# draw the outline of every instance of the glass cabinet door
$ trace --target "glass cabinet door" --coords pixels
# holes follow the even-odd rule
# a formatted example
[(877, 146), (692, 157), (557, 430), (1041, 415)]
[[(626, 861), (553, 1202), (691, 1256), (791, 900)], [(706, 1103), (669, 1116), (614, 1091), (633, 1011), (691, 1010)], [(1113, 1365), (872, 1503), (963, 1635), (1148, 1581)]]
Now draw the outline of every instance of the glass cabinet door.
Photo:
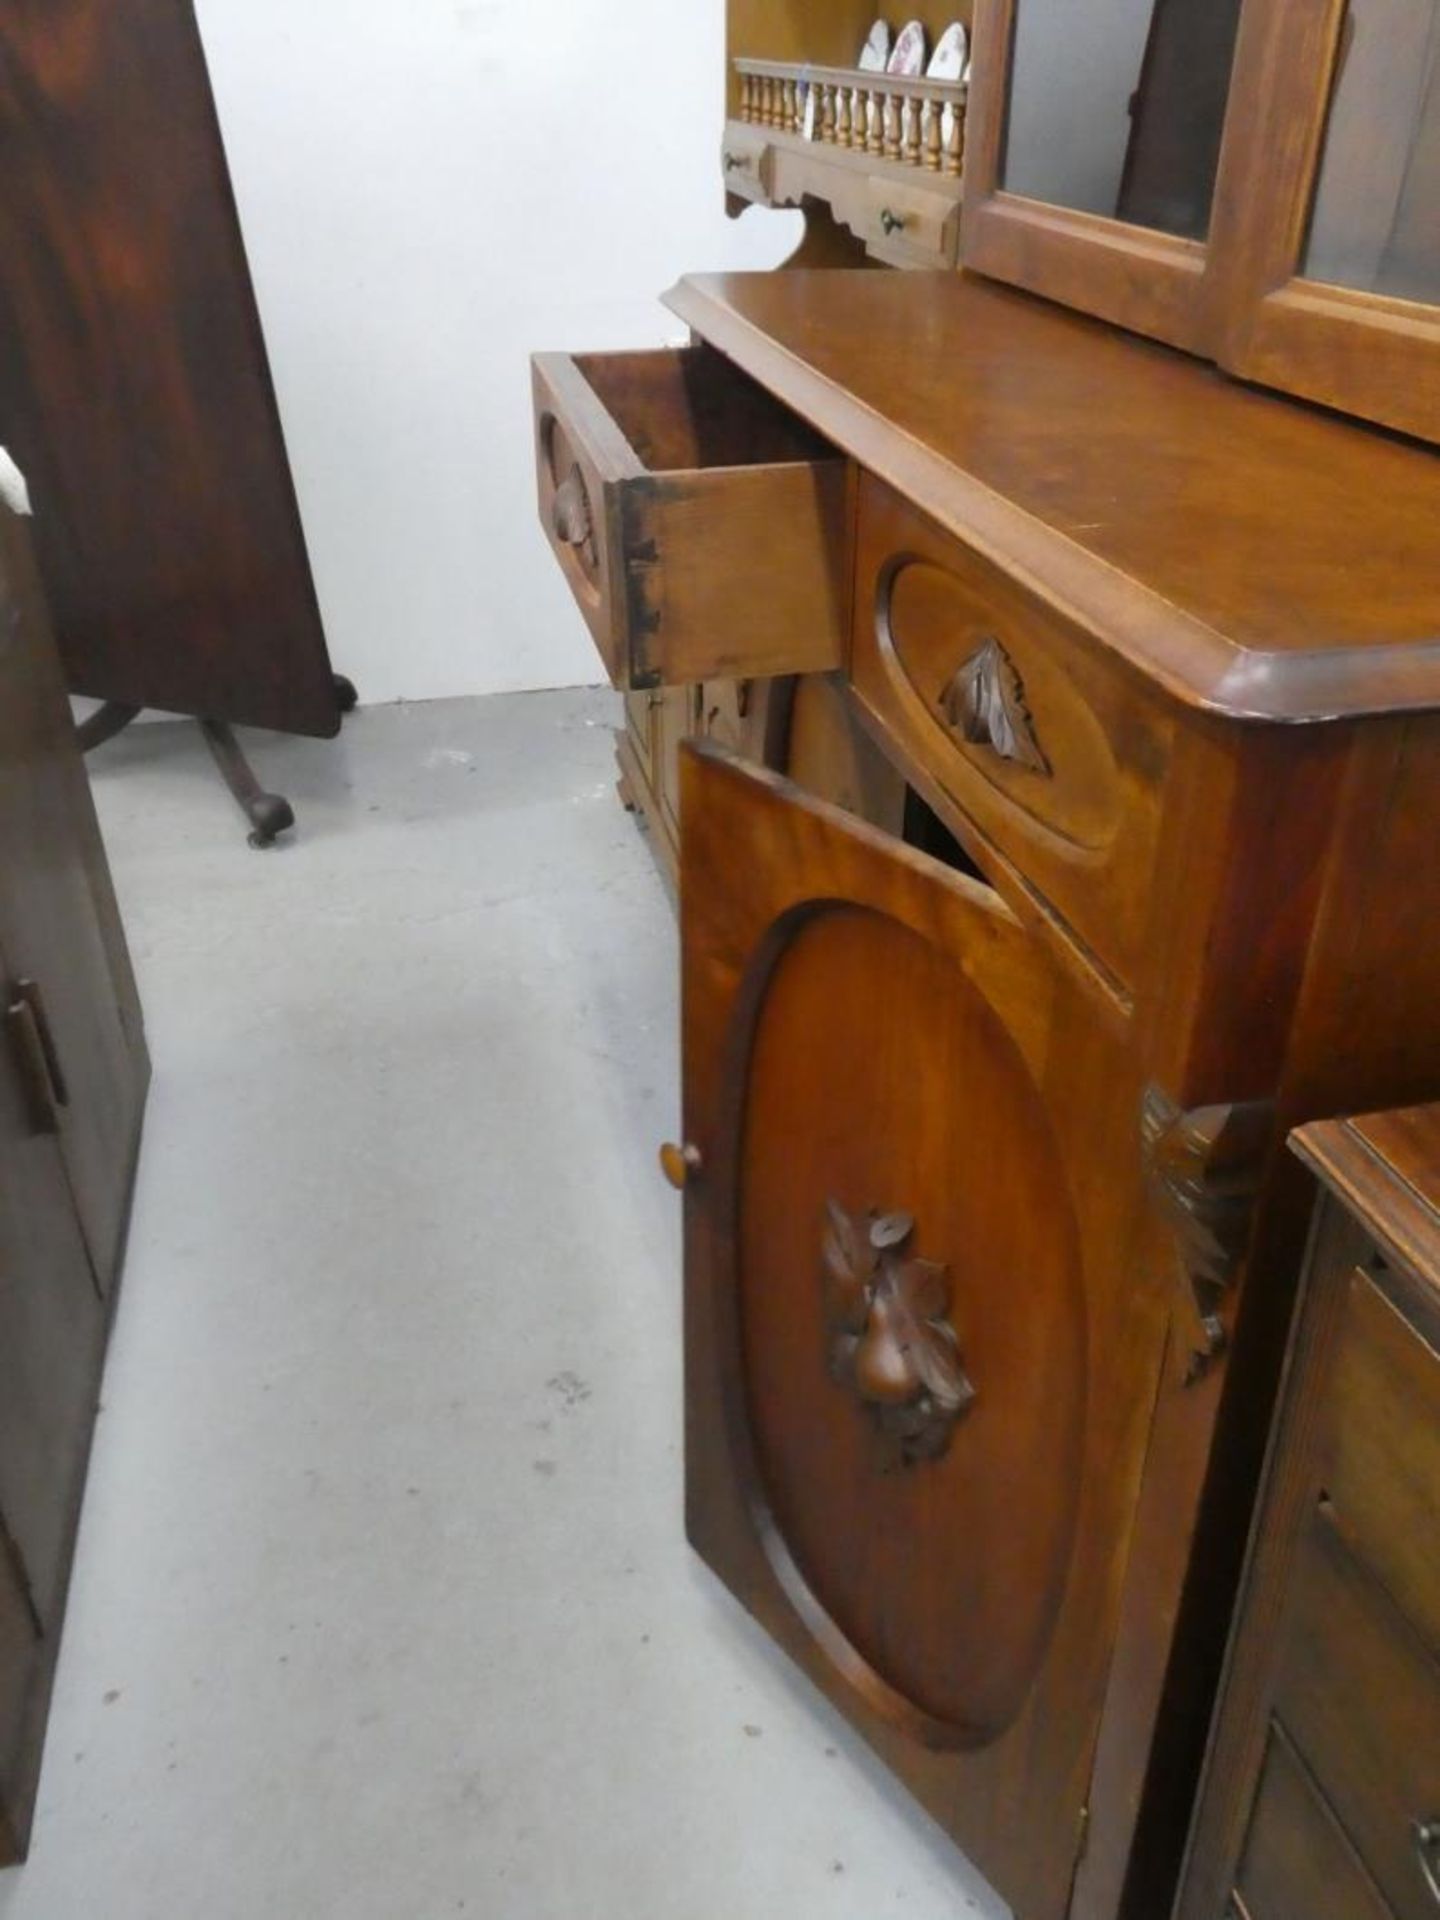
[(967, 165), (965, 264), (1178, 345), (1200, 348), (1199, 314), (1217, 171), (1230, 93), (1241, 0), (980, 0)]
[(1237, 85), (1217, 191), (1213, 317), (1218, 358), (1234, 372), (1429, 439), (1440, 439), (1440, 0), (1246, 0), (1237, 57)]
[(1440, 0), (1350, 0), (1343, 24), (1335, 81), (1302, 269), (1305, 278), (1414, 301), (1440, 302)]
[(1239, 0), (1016, 0), (1011, 84), (1005, 138), (1003, 184), (1010, 193), (1199, 241), (1207, 236), (1239, 17)]

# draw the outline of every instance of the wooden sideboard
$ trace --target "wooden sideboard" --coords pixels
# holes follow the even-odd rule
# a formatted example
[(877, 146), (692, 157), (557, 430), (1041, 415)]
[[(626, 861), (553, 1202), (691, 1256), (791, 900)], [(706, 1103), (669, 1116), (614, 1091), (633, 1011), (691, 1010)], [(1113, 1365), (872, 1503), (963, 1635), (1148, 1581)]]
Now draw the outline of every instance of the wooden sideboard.
[(149, 1072), (139, 1002), (31, 549), (28, 525), (0, 505), (0, 1602), (0, 1866), (22, 1856), (27, 1845), (105, 1347), (117, 1289)]
[(1309, 1194), (1282, 1142), (1297, 1122), (1431, 1096), (1440, 1085), (1440, 865), (1432, 856), (1440, 738), (1440, 580), (1417, 560), (1440, 547), (1440, 465), (1429, 451), (1235, 384), (1198, 362), (964, 273), (796, 272), (683, 281), (668, 300), (700, 344), (621, 382), (588, 357), (536, 367), (541, 516), (613, 676), (636, 699), (669, 698), (670, 679), (799, 677), (772, 700), (762, 754), (706, 744), (680, 752), (685, 1131), (666, 1168), (685, 1189), (689, 1534), (703, 1555), (989, 1876), (1022, 1920), (1157, 1920), (1173, 1897), (1294, 1301)]
[(1440, 1909), (1440, 1344), (1440, 1108), (1313, 1125), (1297, 1136), (1297, 1150), (1324, 1182), (1280, 1413), (1176, 1920), (1431, 1920)]

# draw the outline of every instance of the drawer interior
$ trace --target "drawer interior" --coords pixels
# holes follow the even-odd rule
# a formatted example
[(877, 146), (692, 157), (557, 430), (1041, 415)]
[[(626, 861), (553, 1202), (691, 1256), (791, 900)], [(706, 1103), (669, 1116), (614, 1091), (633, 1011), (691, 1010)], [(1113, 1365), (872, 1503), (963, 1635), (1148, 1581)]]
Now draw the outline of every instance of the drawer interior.
[(574, 355), (575, 364), (642, 464), (654, 473), (807, 462), (836, 457), (832, 447), (713, 348), (698, 346), (678, 349)]

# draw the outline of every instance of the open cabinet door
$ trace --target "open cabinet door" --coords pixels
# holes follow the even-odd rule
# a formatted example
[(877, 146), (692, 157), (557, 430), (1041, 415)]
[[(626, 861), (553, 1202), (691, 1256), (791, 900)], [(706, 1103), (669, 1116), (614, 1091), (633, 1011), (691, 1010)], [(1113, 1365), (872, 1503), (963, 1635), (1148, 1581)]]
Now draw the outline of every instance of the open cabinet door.
[(1135, 1127), (1140, 1092), (1124, 1043), (990, 889), (711, 747), (685, 748), (682, 784), (688, 1531), (699, 1553), (875, 1747), (1025, 1920), (1059, 1920), (1084, 1838), (1086, 1794), (1140, 1469), (1163, 1352), (1168, 1301), (1163, 1281), (1136, 1268), (1144, 1210)]

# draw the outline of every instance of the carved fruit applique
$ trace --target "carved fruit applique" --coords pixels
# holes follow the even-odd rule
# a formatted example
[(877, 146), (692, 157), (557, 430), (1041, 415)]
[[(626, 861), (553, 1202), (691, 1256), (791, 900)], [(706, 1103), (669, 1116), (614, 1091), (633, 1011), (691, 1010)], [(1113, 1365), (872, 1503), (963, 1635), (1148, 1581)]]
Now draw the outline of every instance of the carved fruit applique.
[(831, 1375), (870, 1415), (877, 1439), (877, 1461), (882, 1471), (892, 1472), (943, 1456), (955, 1427), (974, 1402), (977, 1393), (962, 1364), (958, 1334), (950, 1319), (951, 1293), (946, 1267), (908, 1255), (916, 1231), (912, 1216), (902, 1213), (853, 1214), (829, 1199), (823, 1246), (824, 1313)]

